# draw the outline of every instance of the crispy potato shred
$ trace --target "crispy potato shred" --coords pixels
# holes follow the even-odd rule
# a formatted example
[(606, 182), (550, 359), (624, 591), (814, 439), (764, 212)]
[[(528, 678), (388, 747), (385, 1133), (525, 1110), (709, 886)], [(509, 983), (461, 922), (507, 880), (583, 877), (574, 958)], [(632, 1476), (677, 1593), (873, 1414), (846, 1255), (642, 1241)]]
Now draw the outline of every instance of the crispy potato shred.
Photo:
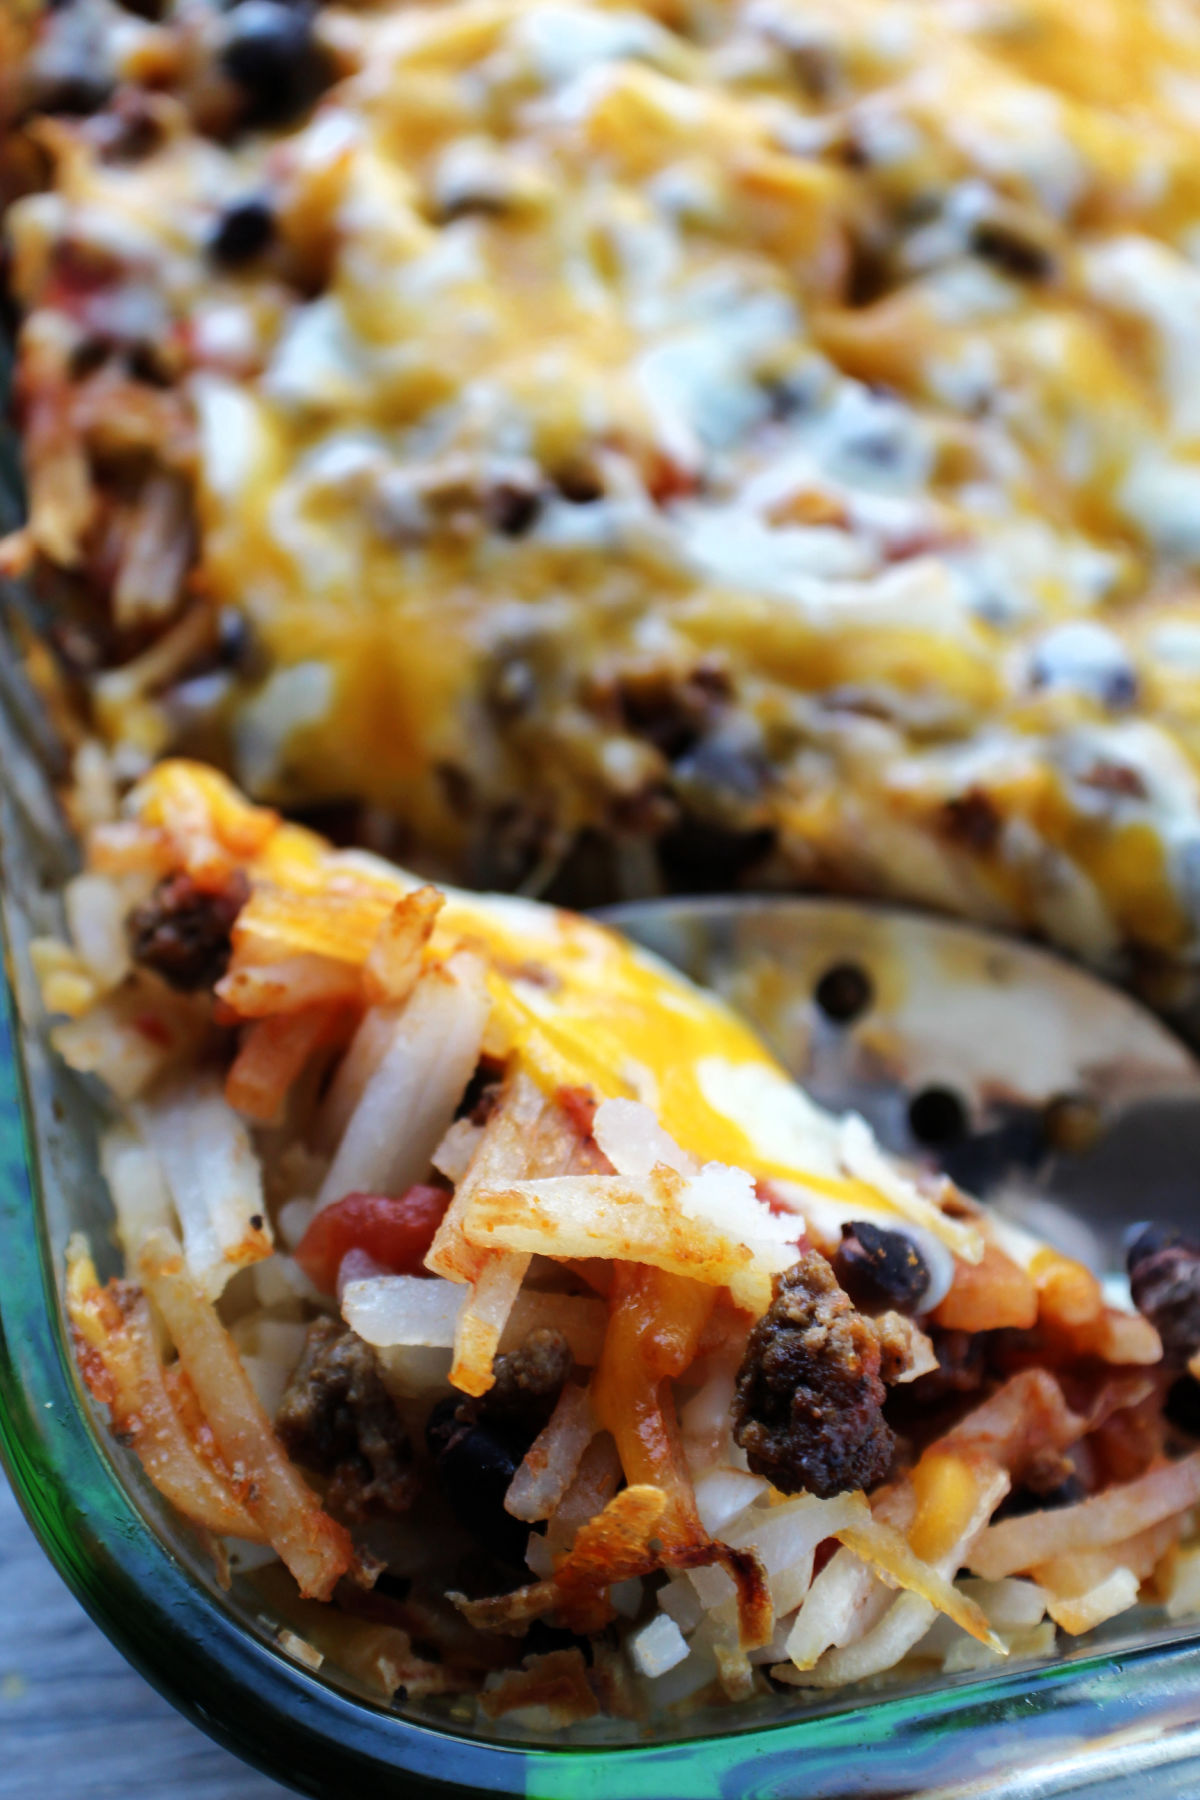
[(1134, 1481), (1112, 1487), (1071, 1506), (1002, 1521), (990, 1526), (973, 1548), (969, 1560), (972, 1569), (990, 1580), (1034, 1568), (1056, 1558), (1110, 1546), (1135, 1536), (1169, 1519), (1177, 1519), (1200, 1500), (1200, 1454), (1199, 1450), (1175, 1463), (1162, 1463)]
[(390, 1701), (400, 1692), (414, 1699), (468, 1691), (476, 1684), (469, 1676), (415, 1652), (410, 1631), (388, 1622), (301, 1598), (283, 1566), (270, 1565), (254, 1572), (252, 1585), (273, 1610), (289, 1621), (312, 1651), (361, 1683), (372, 1696)]
[(69, 1247), (66, 1299), (80, 1370), (94, 1399), (108, 1408), (114, 1435), (136, 1453), (151, 1481), (183, 1514), (214, 1534), (236, 1536), (250, 1541), (265, 1542), (265, 1533), (238, 1496), (236, 1484), (194, 1403), (194, 1395), (170, 1383), (160, 1357), (147, 1301), (135, 1285), (115, 1280), (101, 1287), (91, 1257), (77, 1238)]
[(835, 1534), (839, 1542), (875, 1570), (886, 1584), (918, 1594), (979, 1641), (1003, 1652), (1005, 1646), (992, 1630), (982, 1609), (916, 1553), (904, 1534), (880, 1519), (873, 1518), (868, 1510), (863, 1524), (840, 1528)]
[[(84, 1381), (160, 1492), (205, 1534), (269, 1546), (282, 1562), (254, 1575), (288, 1623), (290, 1655), (335, 1663), (379, 1695), (477, 1692), (488, 1719), (522, 1710), (557, 1728), (664, 1680), (678, 1696), (752, 1693), (766, 1666), (788, 1683), (826, 1687), (868, 1678), (937, 1642), (949, 1670), (1044, 1644), (1050, 1630), (1083, 1631), (1133, 1604), (1149, 1582), (1179, 1611), (1200, 1595), (1187, 1535), (1200, 1495), (1200, 1451), (1171, 1460), (1162, 1422), (1162, 1344), (1149, 1321), (1107, 1305), (1092, 1273), (1055, 1251), (1005, 1235), (949, 1184), (921, 1183), (884, 1159), (862, 1123), (788, 1111), (788, 1129), (811, 1145), (811, 1167), (755, 1161), (751, 1125), (722, 1115), (723, 1068), (706, 1087), (691, 1068), (709, 1022), (720, 1050), (761, 1059), (765, 1085), (787, 1086), (771, 1061), (718, 1009), (586, 924), (540, 908), (442, 894), (369, 857), (341, 855), (193, 764), (159, 767), (90, 839), (88, 882), (74, 906), (91, 939), (38, 949), (46, 992), (70, 1016), (57, 1041), (73, 1067), (107, 1080), (126, 1110), (118, 1197), (130, 1278), (101, 1285), (84, 1244), (70, 1249), (66, 1300)], [(356, 1194), (377, 1235), (337, 1251), (339, 1305), (370, 1345), (405, 1417), (456, 1389), (466, 1427), (513, 1402), (513, 1359), (533, 1329), (566, 1358), (519, 1452), (504, 1524), (529, 1524), (526, 1583), (504, 1593), (394, 1598), (368, 1590), (377, 1568), (287, 1455), (270, 1417), (318, 1303), (289, 1252), (314, 1215)], [(735, 1383), (749, 1334), (802, 1249), (837, 1253), (826, 1221), (837, 1207), (910, 1227), (946, 1259), (937, 1305), (913, 1318), (887, 1311), (876, 1327), (891, 1349), (883, 1373), (918, 1416), (890, 1473), (874, 1493), (781, 1494), (747, 1462), (730, 1435)], [(144, 896), (166, 877), (188, 879), (193, 896), (245, 894), (207, 991), (182, 995), (128, 960), (117, 899)], [(986, 1333), (994, 1357), (976, 1397), (921, 1407), (922, 1383), (943, 1380), (939, 1347)], [(629, 1662), (586, 1661), (575, 1647), (523, 1658), (516, 1644), (537, 1619), (587, 1637), (628, 1620)], [(445, 1184), (446, 1204), (432, 1235), (399, 1257), (404, 1193), (430, 1180)], [(995, 1518), (1010, 1491), (1049, 1492), (1070, 1478), (1081, 1485), (1078, 1503)], [(62, 505), (38, 529), (76, 529)], [(823, 1328), (812, 1326), (817, 1394)], [(255, 1261), (228, 1253), (250, 1233)]]
[[(344, 1527), (326, 1515), (285, 1454), (247, 1378), (236, 1349), (210, 1302), (188, 1277), (179, 1247), (160, 1233), (146, 1245), (138, 1262), (145, 1293), (121, 1281), (101, 1288), (87, 1249), (75, 1242), (69, 1257), (67, 1301), (82, 1371), (94, 1398), (109, 1407), (114, 1433), (134, 1449), (153, 1483), (187, 1516), (213, 1533), (270, 1543), (293, 1574), (302, 1594), (327, 1600), (341, 1577), (371, 1578)], [(157, 1349), (146, 1294), (152, 1300), (178, 1349), (181, 1380), (169, 1381)]]
[(503, 1674), (481, 1697), (481, 1708), (487, 1717), (494, 1720), (509, 1712), (532, 1706), (546, 1709), (549, 1723), (558, 1728), (591, 1718), (599, 1712), (600, 1704), (588, 1678), (588, 1670), (581, 1650), (576, 1646), (527, 1658), (525, 1668)]
[(302, 1595), (327, 1600), (341, 1577), (349, 1575), (369, 1585), (372, 1569), (357, 1553), (347, 1530), (324, 1512), (283, 1449), (245, 1371), (235, 1345), (213, 1307), (189, 1277), (179, 1245), (163, 1231), (149, 1237), (137, 1260), (143, 1285), (166, 1326), (224, 1461), (235, 1472), (239, 1498), (266, 1538), (292, 1572)]
[(352, 1015), (348, 1008), (335, 1001), (316, 1004), (294, 1013), (276, 1014), (261, 1018), (245, 1027), (239, 1049), (226, 1078), (225, 1093), (229, 1104), (242, 1116), (262, 1125), (278, 1123), (289, 1092), (319, 1047), (336, 1045), (347, 1033)]
[(598, 1632), (616, 1616), (608, 1590), (615, 1584), (651, 1574), (663, 1567), (695, 1568), (717, 1563), (724, 1567), (737, 1585), (740, 1629), (745, 1648), (755, 1648), (769, 1640), (774, 1618), (761, 1565), (753, 1552), (739, 1551), (712, 1541), (699, 1530), (696, 1541), (684, 1544), (672, 1541), (671, 1497), (651, 1485), (630, 1485), (614, 1496), (601, 1511), (581, 1527), (573, 1547), (558, 1563), (553, 1577), (500, 1596), (479, 1600), (452, 1595), (464, 1616), (478, 1628), (521, 1635), (533, 1619), (549, 1616), (553, 1623), (581, 1634)]

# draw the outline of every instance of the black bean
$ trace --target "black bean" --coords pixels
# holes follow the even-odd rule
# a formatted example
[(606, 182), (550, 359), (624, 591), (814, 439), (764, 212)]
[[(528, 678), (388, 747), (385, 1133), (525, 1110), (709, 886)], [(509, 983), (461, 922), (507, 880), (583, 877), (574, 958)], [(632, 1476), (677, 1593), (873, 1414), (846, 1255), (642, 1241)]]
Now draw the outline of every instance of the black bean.
[(913, 1097), (908, 1110), (909, 1125), (918, 1143), (933, 1147), (955, 1143), (964, 1136), (967, 1128), (967, 1113), (962, 1100), (951, 1090), (943, 1087), (931, 1086)]
[(1040, 1492), (1025, 1486), (1019, 1486), (1007, 1497), (997, 1512), (997, 1517), (1022, 1516), (1041, 1511), (1049, 1511), (1075, 1504), (1086, 1497), (1085, 1490), (1077, 1476), (1070, 1476), (1056, 1487), (1046, 1492)]
[(1179, 1430), (1191, 1437), (1200, 1439), (1200, 1384), (1191, 1375), (1184, 1375), (1174, 1382), (1167, 1393), (1164, 1405), (1164, 1412), (1168, 1421)]
[(1182, 1242), (1179, 1234), (1155, 1223), (1143, 1223), (1132, 1228), (1127, 1236), (1125, 1248), (1127, 1270), (1131, 1277), (1143, 1262), (1165, 1250), (1178, 1247)]
[(971, 239), (971, 248), (974, 254), (989, 262), (1003, 273), (1021, 281), (1040, 282), (1047, 280), (1053, 272), (1053, 259), (1045, 248), (1010, 226), (997, 221), (983, 220), (975, 227)]
[(1134, 704), (1138, 697), (1139, 687), (1137, 676), (1132, 669), (1113, 672), (1106, 682), (1104, 692), (1104, 702), (1107, 708), (1112, 711), (1125, 710)]
[(233, 670), (245, 677), (263, 672), (263, 649), (247, 618), (235, 608), (227, 606), (220, 609), (217, 622), (216, 662), (220, 667)]
[(918, 1312), (929, 1290), (931, 1270), (914, 1241), (902, 1232), (883, 1229), (866, 1220), (843, 1224), (842, 1241), (832, 1262), (839, 1283), (859, 1310), (872, 1313), (891, 1309), (906, 1313)]
[(776, 833), (767, 826), (742, 830), (725, 826), (688, 810), (677, 825), (662, 834), (657, 848), (665, 882), (676, 892), (725, 892), (742, 880), (749, 879), (752, 871), (770, 855), (776, 844)]
[(845, 457), (862, 465), (869, 470), (890, 470), (898, 466), (902, 461), (904, 449), (900, 433), (896, 430), (882, 426), (874, 430), (865, 430), (844, 442), (842, 449)]
[(1200, 1346), (1200, 1247), (1175, 1234), (1158, 1232), (1154, 1227), (1146, 1227), (1134, 1240), (1126, 1253), (1132, 1297), (1139, 1311), (1153, 1324), (1162, 1339), (1166, 1361), (1186, 1361)]
[(275, 232), (275, 217), (269, 202), (261, 196), (248, 196), (235, 202), (225, 210), (209, 242), (209, 250), (214, 261), (227, 268), (240, 268), (261, 254), (272, 242)]
[(843, 962), (831, 966), (823, 973), (814, 990), (814, 997), (818, 1006), (826, 1017), (839, 1024), (848, 1024), (863, 1014), (871, 1005), (874, 997), (873, 985), (869, 975), (859, 964)]
[(589, 505), (602, 500), (604, 492), (602, 484), (592, 472), (583, 467), (573, 466), (560, 471), (555, 478), (555, 484), (562, 497), (572, 504)]
[(487, 492), (486, 509), (489, 521), (497, 531), (506, 536), (519, 537), (528, 532), (538, 520), (543, 506), (542, 496), (537, 490), (514, 481), (499, 483)]
[(285, 122), (314, 100), (323, 82), (324, 64), (313, 34), (309, 12), (290, 7), (281, 0), (246, 0), (231, 16), (220, 58), (225, 72), (245, 94), (246, 123), (267, 125)]
[(737, 743), (715, 734), (701, 740), (674, 764), (676, 781), (687, 790), (688, 799), (700, 810), (710, 811), (715, 818), (727, 818), (737, 804), (759, 800), (770, 779), (770, 770), (765, 755), (757, 745)]
[(504, 1498), (522, 1457), (503, 1437), (478, 1424), (466, 1427), (456, 1422), (446, 1436), (446, 1420), (439, 1420), (435, 1429), (433, 1414), (426, 1434), (432, 1450), (439, 1441), (443, 1447), (436, 1453), (438, 1477), (444, 1496), (459, 1522), (482, 1547), (503, 1560), (521, 1566), (530, 1528), (504, 1511)]

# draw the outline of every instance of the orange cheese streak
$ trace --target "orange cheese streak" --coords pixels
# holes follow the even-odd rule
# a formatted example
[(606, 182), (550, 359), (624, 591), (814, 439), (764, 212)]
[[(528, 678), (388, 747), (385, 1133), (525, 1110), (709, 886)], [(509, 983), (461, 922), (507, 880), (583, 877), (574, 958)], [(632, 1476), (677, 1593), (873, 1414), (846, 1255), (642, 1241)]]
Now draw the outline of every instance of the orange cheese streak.
[(1098, 1319), (1103, 1311), (1103, 1295), (1098, 1281), (1084, 1266), (1047, 1246), (1037, 1252), (1030, 1263), (1028, 1272), (1033, 1281), (1037, 1294), (1039, 1317), (1043, 1322), (1071, 1327), (1085, 1326)]
[(668, 1496), (669, 1509), (661, 1524), (664, 1546), (679, 1549), (708, 1541), (695, 1509), (695, 1500), (679, 1440), (678, 1425), (667, 1382), (681, 1375), (694, 1359), (716, 1301), (718, 1290), (683, 1277), (636, 1264), (615, 1264), (608, 1331), (590, 1392), (598, 1421), (613, 1435), (628, 1483), (656, 1487)]
[(352, 1018), (348, 1009), (332, 1005), (319, 1005), (294, 1013), (281, 1013), (256, 1020), (247, 1029), (226, 1080), (225, 1093), (230, 1106), (257, 1122), (274, 1123), (290, 1088), (316, 1048), (348, 1036)]
[(932, 1315), (934, 1323), (945, 1329), (975, 1332), (1005, 1328), (1028, 1329), (1034, 1325), (1038, 1316), (1038, 1298), (1033, 1279), (995, 1244), (987, 1243), (981, 1262), (975, 1265), (957, 1261), (952, 1286)]
[(915, 1555), (925, 1562), (936, 1564), (960, 1538), (977, 1505), (981, 1486), (992, 1468), (986, 1458), (949, 1450), (944, 1451), (934, 1446), (922, 1456), (912, 1471), (911, 1480), (916, 1500), (916, 1511), (908, 1532), (908, 1541)]

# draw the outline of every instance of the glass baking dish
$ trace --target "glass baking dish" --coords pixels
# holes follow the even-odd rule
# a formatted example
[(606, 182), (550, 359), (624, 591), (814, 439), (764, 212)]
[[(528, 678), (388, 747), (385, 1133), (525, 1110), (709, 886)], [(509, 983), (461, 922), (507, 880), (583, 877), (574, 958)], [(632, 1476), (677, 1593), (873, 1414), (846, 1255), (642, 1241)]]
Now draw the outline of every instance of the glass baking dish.
[[(1128, 1614), (1048, 1665), (1008, 1667), (997, 1674), (935, 1679), (832, 1700), (776, 1694), (735, 1710), (700, 1714), (657, 1739), (619, 1721), (558, 1734), (551, 1745), (510, 1726), (484, 1736), (446, 1712), (373, 1704), (348, 1677), (315, 1675), (289, 1658), (278, 1642), (280, 1626), (245, 1576), (223, 1592), (206, 1552), (146, 1482), (134, 1456), (112, 1440), (76, 1377), (60, 1293), (64, 1246), (72, 1231), (86, 1230), (111, 1273), (110, 1212), (95, 1157), (98, 1109), (89, 1092), (48, 1056), (28, 951), (30, 938), (57, 926), (57, 890), (71, 866), (72, 850), (53, 797), (54, 753), (6, 636), (0, 643), (0, 868), (7, 991), (0, 1012), (0, 1450), (19, 1499), (49, 1556), (98, 1624), (154, 1685), (204, 1729), (277, 1778), (313, 1795), (344, 1795), (361, 1778), (381, 1797), (492, 1794), (542, 1800), (601, 1794), (608, 1800), (767, 1800), (903, 1800), (1018, 1800), (1125, 1793), (1135, 1780), (1148, 1800), (1200, 1792), (1200, 1632)], [(11, 521), (17, 498), (11, 467), (3, 492)]]

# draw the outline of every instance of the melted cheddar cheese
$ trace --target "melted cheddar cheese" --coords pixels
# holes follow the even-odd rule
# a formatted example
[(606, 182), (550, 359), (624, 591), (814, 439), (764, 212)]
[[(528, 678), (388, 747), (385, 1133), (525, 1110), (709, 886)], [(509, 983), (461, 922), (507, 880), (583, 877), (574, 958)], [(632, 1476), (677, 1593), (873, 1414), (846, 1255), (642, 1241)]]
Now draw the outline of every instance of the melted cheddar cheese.
[[(466, 0), (324, 9), (316, 20), (329, 80), (313, 110), (279, 131), (237, 131), (211, 97), (233, 16), (180, 0), (159, 25), (92, 0), (125, 87), (94, 119), (26, 125), (54, 160), (51, 186), (10, 208), (14, 285), (25, 314), (22, 355), (34, 550), (62, 587), (108, 588), (108, 632), (90, 681), (97, 722), (131, 767), (179, 742), (224, 756), (253, 792), (292, 805), (353, 799), (425, 868), (534, 887), (568, 866), (575, 892), (732, 882), (749, 865), (776, 880), (849, 883), (1040, 931), (1093, 958), (1191, 956), (1200, 903), (1200, 16), (1174, 0), (733, 0), (623, 6), (594, 0)], [(146, 564), (164, 515), (195, 535), (194, 559), (157, 613)], [(250, 195), (270, 208), (269, 240), (234, 266), (216, 250), (223, 221)], [(157, 132), (144, 154), (115, 151), (113, 120), (140, 94)], [(157, 348), (169, 396), (113, 369), (147, 339)], [(56, 16), (27, 58), (34, 77), (69, 26)], [(158, 472), (131, 493), (121, 433)]]
[[(863, 1120), (842, 1121), (811, 1102), (746, 1023), (723, 1002), (620, 934), (575, 913), (523, 899), (446, 889), (428, 953), (443, 964), (464, 949), (482, 957), (491, 1005), (484, 1049), (503, 1060), (517, 1059), (550, 1096), (565, 1088), (585, 1090), (595, 1099), (634, 1098), (650, 1108), (667, 1134), (697, 1163), (731, 1165), (773, 1185), (822, 1237), (836, 1242), (843, 1221), (902, 1217), (974, 1263), (983, 1245), (978, 1227), (944, 1215), (916, 1181), (879, 1152)], [(224, 779), (198, 764), (168, 759), (136, 786), (129, 804), (136, 826), (162, 838), (165, 867), (183, 867), (218, 886), (238, 866), (250, 876), (252, 894), (237, 924), (274, 960), (316, 954), (361, 966), (387, 917), (419, 883), (411, 874), (365, 852), (335, 852), (318, 835), (245, 802)], [(91, 847), (103, 867), (105, 828)]]

